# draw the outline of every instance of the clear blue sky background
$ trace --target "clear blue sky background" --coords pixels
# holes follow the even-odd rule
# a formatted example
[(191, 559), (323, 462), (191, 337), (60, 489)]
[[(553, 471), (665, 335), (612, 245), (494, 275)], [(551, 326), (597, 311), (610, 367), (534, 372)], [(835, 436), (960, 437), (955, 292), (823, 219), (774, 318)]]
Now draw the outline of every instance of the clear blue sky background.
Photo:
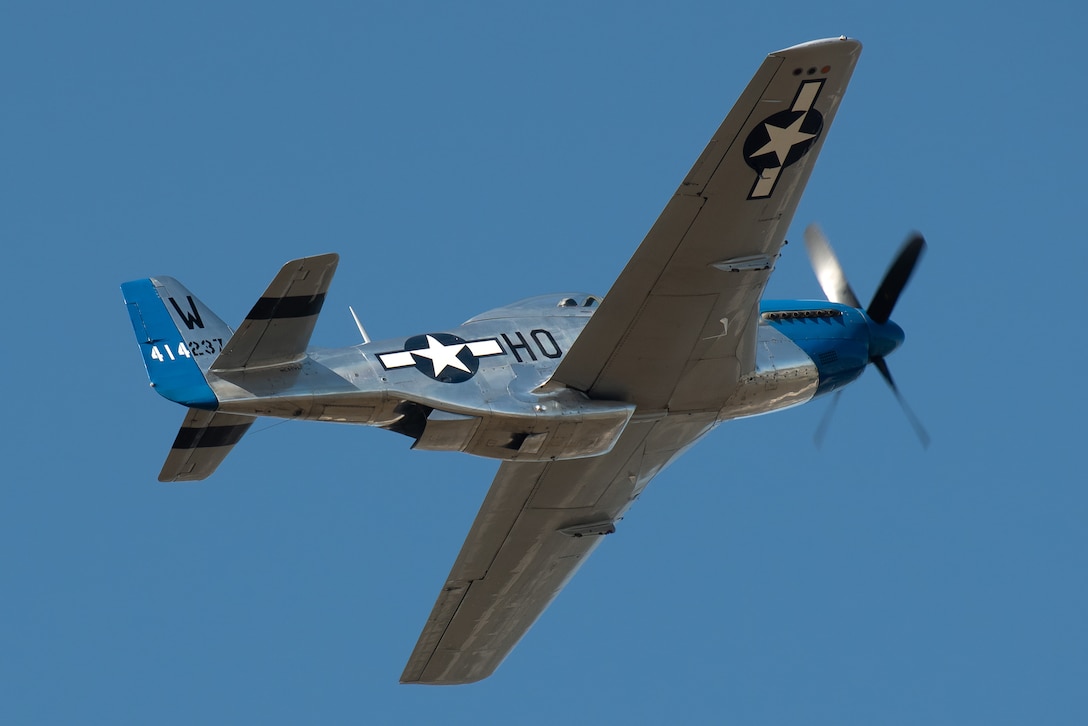
[[(1088, 674), (1088, 497), (1083, 470), (1085, 226), (1085, 11), (1064, 3), (828, 3), (472, 3), (6, 3), (0, 13), (0, 232), (4, 253), (2, 478), (0, 482), (0, 721), (7, 723), (596, 723), (970, 724), (1085, 722)], [(491, 680), (470, 687), (400, 687), (398, 677), (495, 470), (494, 461), (409, 451), (407, 439), (372, 429), (302, 423), (258, 424), (209, 482), (168, 486), (154, 481), (183, 412), (150, 392), (117, 285), (156, 273), (179, 277), (232, 324), (240, 320), (284, 260), (334, 250), (343, 258), (313, 343), (334, 346), (358, 341), (347, 307), (353, 304), (375, 338), (448, 329), (479, 311), (535, 293), (607, 289), (767, 52), (839, 33), (860, 38), (866, 48), (802, 203), (768, 294), (783, 297), (820, 297), (799, 240), (804, 223), (821, 221), (865, 300), (908, 230), (924, 230), (931, 247), (895, 314), (909, 340), (889, 363), (934, 440), (926, 452), (872, 370), (847, 392), (822, 450), (811, 441), (826, 402), (723, 426), (658, 479)]]

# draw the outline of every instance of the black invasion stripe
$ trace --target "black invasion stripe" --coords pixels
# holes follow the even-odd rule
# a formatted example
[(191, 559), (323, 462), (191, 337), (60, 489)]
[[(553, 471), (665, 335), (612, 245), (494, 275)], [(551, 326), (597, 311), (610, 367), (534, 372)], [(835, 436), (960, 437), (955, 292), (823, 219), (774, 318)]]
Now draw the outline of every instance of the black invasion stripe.
[(266, 320), (286, 318), (296, 318), (317, 315), (321, 311), (325, 298), (325, 292), (312, 296), (299, 296), (276, 298), (260, 298), (247, 315), (247, 320)]
[(253, 423), (245, 423), (245, 424), (196, 428), (184, 427), (180, 429), (172, 448), (182, 450), (200, 448), (226, 446), (232, 446), (238, 442)]

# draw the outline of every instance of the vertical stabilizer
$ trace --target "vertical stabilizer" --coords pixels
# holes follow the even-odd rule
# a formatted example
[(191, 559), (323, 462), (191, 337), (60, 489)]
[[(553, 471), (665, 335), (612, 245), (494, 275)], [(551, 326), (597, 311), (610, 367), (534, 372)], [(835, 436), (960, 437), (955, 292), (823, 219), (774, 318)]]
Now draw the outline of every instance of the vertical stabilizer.
[(214, 410), (218, 402), (204, 375), (232, 335), (231, 329), (205, 305), (176, 280), (168, 276), (126, 282), (121, 286), (132, 325), (137, 337), (151, 384), (164, 398), (195, 408)]

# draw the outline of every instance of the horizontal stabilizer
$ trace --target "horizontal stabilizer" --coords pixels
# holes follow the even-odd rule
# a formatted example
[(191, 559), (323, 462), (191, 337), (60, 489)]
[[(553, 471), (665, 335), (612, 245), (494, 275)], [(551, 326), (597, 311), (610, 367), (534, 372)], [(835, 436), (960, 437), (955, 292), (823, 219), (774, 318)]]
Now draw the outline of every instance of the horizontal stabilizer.
[(162, 482), (203, 480), (212, 474), (254, 422), (255, 417), (213, 412), (190, 408), (158, 478)]
[(252, 308), (211, 368), (212, 372), (219, 374), (296, 362), (304, 356), (318, 316), (321, 310), (339, 259), (336, 253), (294, 260), (284, 265), (262, 296)]

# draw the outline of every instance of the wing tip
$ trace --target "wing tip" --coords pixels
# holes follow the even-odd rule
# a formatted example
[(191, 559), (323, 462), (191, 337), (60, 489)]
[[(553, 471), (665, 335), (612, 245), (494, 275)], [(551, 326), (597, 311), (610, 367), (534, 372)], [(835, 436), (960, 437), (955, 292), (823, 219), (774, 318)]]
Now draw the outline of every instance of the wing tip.
[(849, 52), (856, 53), (861, 50), (862, 44), (858, 40), (842, 35), (835, 38), (830, 38), (818, 39), (797, 44), (771, 53), (772, 56), (777, 56), (804, 50), (808, 50), (833, 46), (844, 46), (849, 48)]
[(399, 680), (400, 685), (442, 686), (467, 685), (480, 682), (491, 676), (497, 669), (497, 665), (483, 671), (474, 671), (470, 673), (461, 672), (454, 674), (449, 672), (437, 675), (427, 676), (425, 672), (411, 667), (406, 668)]
[(402, 685), (423, 686), (447, 686), (468, 685), (476, 683), (485, 679), (481, 678), (467, 679), (445, 680), (402, 679), (398, 682)]

